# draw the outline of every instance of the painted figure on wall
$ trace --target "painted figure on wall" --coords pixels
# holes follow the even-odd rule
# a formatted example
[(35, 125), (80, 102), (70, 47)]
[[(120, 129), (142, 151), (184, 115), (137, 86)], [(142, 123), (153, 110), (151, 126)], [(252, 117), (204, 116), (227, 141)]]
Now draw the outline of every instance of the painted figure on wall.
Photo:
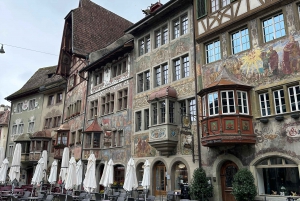
[(300, 69), (299, 68), (300, 54), (299, 42), (295, 40), (293, 35), (290, 35), (289, 37), (289, 41), (285, 46), (283, 50), (283, 73), (285, 74), (289, 74), (293, 72), (293, 71), (295, 72)]
[(149, 140), (148, 136), (144, 135), (146, 136), (141, 136), (137, 137), (134, 139), (135, 153), (137, 156), (138, 157), (142, 157), (154, 155), (153, 151), (154, 151), (153, 149), (148, 142)]
[(267, 56), (269, 60), (269, 64), (273, 74), (277, 79), (278, 73), (278, 61), (279, 63), (277, 51), (273, 49), (272, 45), (270, 48), (269, 46), (269, 49), (268, 56)]

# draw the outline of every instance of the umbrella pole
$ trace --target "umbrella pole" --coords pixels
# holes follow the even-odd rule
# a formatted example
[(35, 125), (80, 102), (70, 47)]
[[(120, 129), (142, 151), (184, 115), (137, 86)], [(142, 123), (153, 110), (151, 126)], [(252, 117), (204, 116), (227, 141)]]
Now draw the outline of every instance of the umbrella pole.
[(67, 201), (67, 193), (66, 191), (65, 201)]
[(33, 186), (31, 194), (31, 197), (33, 197), (33, 196), (34, 184)]

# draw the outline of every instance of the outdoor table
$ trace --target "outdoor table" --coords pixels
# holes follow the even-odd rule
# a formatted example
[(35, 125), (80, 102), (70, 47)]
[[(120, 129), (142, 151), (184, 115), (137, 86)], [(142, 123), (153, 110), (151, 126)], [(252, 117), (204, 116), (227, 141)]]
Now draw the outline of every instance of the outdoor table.
[(38, 197), (28, 197), (28, 200), (31, 201), (38, 200), (40, 198)]
[(78, 196), (74, 195), (73, 197), (72, 195), (73, 200), (80, 200), (80, 196)]
[(287, 196), (287, 200), (290, 201), (298, 200), (300, 197), (300, 196)]
[(117, 196), (115, 195), (107, 195), (109, 200), (114, 201)]

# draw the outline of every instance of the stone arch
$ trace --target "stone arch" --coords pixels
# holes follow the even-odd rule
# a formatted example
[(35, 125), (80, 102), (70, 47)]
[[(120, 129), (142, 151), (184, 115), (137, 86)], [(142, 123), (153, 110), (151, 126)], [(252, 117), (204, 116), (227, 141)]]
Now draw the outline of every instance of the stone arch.
[[(186, 166), (188, 174), (188, 184), (191, 181), (192, 175), (189, 163), (183, 158), (181, 157), (175, 157), (170, 163), (168, 168), (167, 171), (169, 173), (171, 173), (171, 177), (170, 181), (174, 181), (175, 179), (175, 172), (174, 174), (175, 169), (174, 167), (177, 162), (182, 162)], [(170, 183), (167, 184), (170, 185), (171, 185), (171, 189), (175, 189), (174, 182)]]

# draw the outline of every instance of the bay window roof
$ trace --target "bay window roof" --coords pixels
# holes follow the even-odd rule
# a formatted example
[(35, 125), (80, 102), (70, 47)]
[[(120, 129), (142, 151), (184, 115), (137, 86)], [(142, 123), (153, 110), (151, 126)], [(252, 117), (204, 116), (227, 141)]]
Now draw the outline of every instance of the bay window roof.
[(177, 99), (177, 93), (175, 89), (173, 87), (169, 86), (167, 87), (161, 88), (161, 89), (155, 92), (151, 93), (148, 99), (148, 102), (151, 102), (155, 100), (167, 98), (173, 98)]
[(99, 132), (103, 131), (101, 127), (99, 125), (96, 117), (95, 117), (93, 122), (92, 123), (84, 132), (86, 133), (95, 132)]

